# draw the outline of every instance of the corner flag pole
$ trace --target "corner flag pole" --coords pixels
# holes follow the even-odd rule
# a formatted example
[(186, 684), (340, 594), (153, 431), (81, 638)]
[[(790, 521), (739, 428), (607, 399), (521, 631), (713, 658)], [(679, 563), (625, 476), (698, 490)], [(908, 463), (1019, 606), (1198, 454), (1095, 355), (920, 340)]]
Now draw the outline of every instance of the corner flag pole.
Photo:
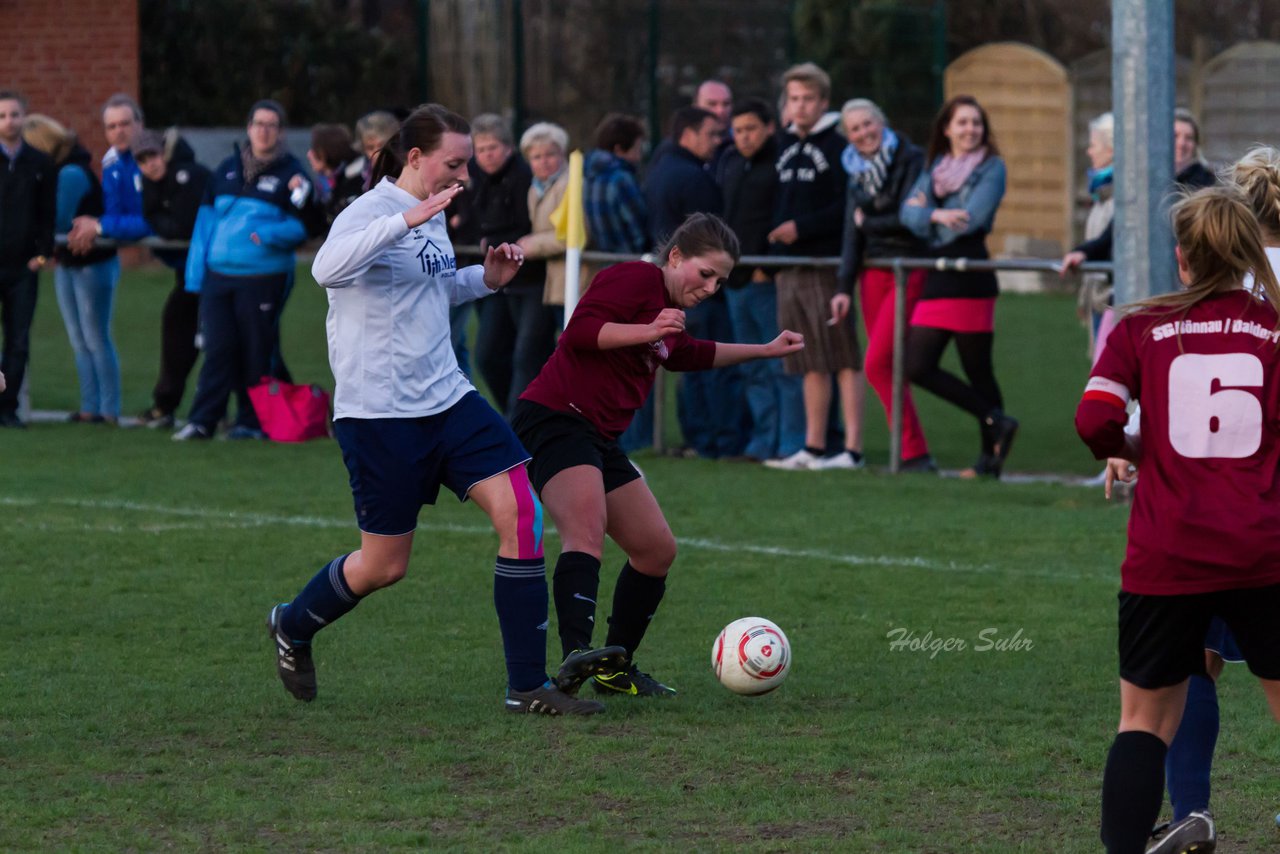
[(564, 198), (552, 215), (558, 237), (566, 243), (565, 307), (564, 318), (566, 326), (579, 300), (581, 273), (581, 255), (586, 242), (585, 215), (583, 204), (583, 154), (579, 151), (573, 151), (569, 158), (569, 181)]

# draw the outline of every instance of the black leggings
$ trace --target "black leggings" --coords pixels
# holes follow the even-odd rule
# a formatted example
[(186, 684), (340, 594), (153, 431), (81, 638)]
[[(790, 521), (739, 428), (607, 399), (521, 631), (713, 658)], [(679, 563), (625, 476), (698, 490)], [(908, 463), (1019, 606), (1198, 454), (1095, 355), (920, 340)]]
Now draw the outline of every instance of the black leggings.
[[(993, 372), (993, 333), (961, 333), (932, 327), (910, 326), (907, 340), (905, 368), (910, 381), (982, 420), (993, 411), (1003, 408), (1002, 396)], [(954, 338), (963, 371), (968, 379), (968, 383), (939, 366), (946, 345)]]

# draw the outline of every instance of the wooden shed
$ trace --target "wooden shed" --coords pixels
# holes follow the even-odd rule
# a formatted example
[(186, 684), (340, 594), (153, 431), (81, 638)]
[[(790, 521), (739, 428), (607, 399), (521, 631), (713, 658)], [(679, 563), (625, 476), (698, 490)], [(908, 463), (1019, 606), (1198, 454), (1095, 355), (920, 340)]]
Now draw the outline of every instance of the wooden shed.
[(1202, 149), (1206, 157), (1216, 165), (1235, 161), (1252, 146), (1260, 143), (1280, 147), (1280, 89), (1274, 83), (1280, 76), (1280, 44), (1266, 41), (1251, 41), (1235, 45), (1207, 62), (1201, 74), (1201, 129)]

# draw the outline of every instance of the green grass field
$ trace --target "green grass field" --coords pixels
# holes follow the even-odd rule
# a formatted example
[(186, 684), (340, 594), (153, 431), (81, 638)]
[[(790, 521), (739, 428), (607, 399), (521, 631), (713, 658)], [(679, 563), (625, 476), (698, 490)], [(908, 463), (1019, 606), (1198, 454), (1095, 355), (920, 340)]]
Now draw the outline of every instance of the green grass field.
[[(682, 545), (664, 605), (641, 652), (640, 664), (682, 691), (668, 703), (610, 699), (606, 715), (576, 720), (513, 717), (501, 711), (502, 656), (490, 597), (494, 540), (478, 510), (449, 499), (423, 513), (409, 578), (366, 602), (316, 641), (321, 698), (299, 705), (279, 687), (262, 621), (270, 604), (289, 597), (327, 559), (356, 545), (346, 475), (335, 444), (175, 443), (159, 432), (62, 424), (0, 433), (0, 851), (243, 850), (652, 850), (1095, 851), (1100, 774), (1117, 715), (1114, 607), (1127, 510), (1082, 487), (888, 476), (877, 472), (787, 473), (738, 464), (639, 457)], [(1023, 420), (1013, 470), (1092, 474), (1097, 468), (1072, 434), (1071, 416), (1086, 366), (1069, 299), (1010, 296), (1001, 303), (998, 367), (1010, 409)], [(1275, 849), (1277, 740), (1260, 692), (1242, 667), (1225, 675), (1214, 807), (1225, 852)], [(796, 662), (787, 684), (766, 698), (737, 698), (717, 685), (708, 666), (711, 643), (725, 622), (754, 613), (777, 621), (791, 637)], [(154, 375), (164, 274), (126, 273), (117, 322), (129, 413), (145, 408)], [(47, 281), (38, 319), (33, 395), (37, 409), (72, 409), (77, 401), (71, 358)], [(322, 294), (303, 280), (288, 311), (284, 345), (296, 377), (326, 383)], [(944, 467), (967, 466), (977, 445), (973, 425), (934, 401), (922, 400), (926, 429)], [(967, 649), (936, 653), (891, 648), (895, 629), (933, 639), (962, 638)], [(868, 452), (882, 462), (888, 448), (878, 408), (870, 407)], [(605, 560), (602, 613), (621, 557), (613, 550)], [(978, 650), (993, 635), (1023, 648)]]

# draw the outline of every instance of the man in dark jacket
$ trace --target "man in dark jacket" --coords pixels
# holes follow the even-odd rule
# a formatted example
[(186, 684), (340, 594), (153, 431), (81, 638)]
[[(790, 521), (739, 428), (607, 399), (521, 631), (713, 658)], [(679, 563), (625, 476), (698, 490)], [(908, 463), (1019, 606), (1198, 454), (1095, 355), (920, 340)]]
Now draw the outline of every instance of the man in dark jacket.
[(23, 143), (22, 126), (26, 111), (26, 100), (16, 92), (0, 90), (0, 330), (4, 334), (0, 370), (7, 378), (7, 386), (0, 394), (0, 427), (25, 427), (18, 414), (18, 395), (22, 387), (30, 349), (30, 331), (34, 316), (38, 285), (37, 274), (53, 253), (53, 237), (56, 202), (56, 174), (54, 164), (48, 156)]
[[(721, 123), (712, 112), (696, 107), (685, 107), (676, 111), (671, 122), (671, 139), (675, 146), (651, 167), (645, 189), (652, 232), (661, 244), (692, 213), (722, 214), (724, 201), (709, 166), (722, 141)], [(749, 415), (742, 395), (741, 370), (738, 366), (681, 375), (678, 393), (678, 417), (685, 443), (700, 456), (712, 458), (742, 456), (747, 440)], [(686, 311), (686, 331), (696, 338), (729, 342), (735, 340), (724, 296), (721, 292)]]
[[(206, 168), (195, 162), (193, 149), (177, 134), (176, 128), (171, 128), (163, 134), (148, 130), (140, 133), (131, 148), (142, 177), (143, 217), (156, 236), (169, 240), (190, 241), (210, 173)], [(155, 255), (175, 272), (175, 285), (167, 297), (162, 314), (162, 341), (160, 371), (153, 393), (153, 405), (139, 418), (147, 427), (168, 429), (174, 426), (174, 414), (184, 395), (187, 379), (198, 357), (197, 345), (199, 294), (187, 292), (185, 286), (186, 249), (155, 250)]]
[[(479, 320), (476, 345), (476, 363), (498, 410), (510, 415), (518, 398), (554, 350), (556, 326), (554, 312), (542, 302), (546, 271), (544, 261), (526, 261), (514, 279), (496, 294), (476, 303)], [(485, 113), (472, 120), (474, 156), (469, 166), (472, 194), (470, 213), (483, 246), (514, 243), (532, 230), (527, 199), (533, 176), (529, 166), (519, 154), (506, 121), (499, 116)]]
[(677, 110), (671, 119), (671, 138), (675, 145), (667, 155), (651, 164), (645, 188), (651, 234), (661, 243), (674, 232), (689, 214), (697, 212), (721, 214), (723, 206), (722, 196), (707, 165), (719, 147), (722, 136), (718, 122), (711, 112), (695, 107), (685, 107)]
[[(836, 275), (830, 267), (791, 267), (777, 273), (779, 324), (805, 335), (806, 349), (783, 359), (788, 374), (803, 375), (806, 422), (805, 447), (785, 459), (768, 461), (772, 467), (795, 470), (836, 468), (853, 469), (862, 467), (862, 402), (865, 394), (861, 355), (851, 318), (834, 325), (828, 325), (830, 300), (836, 293)], [(778, 161), (779, 190), (774, 229), (768, 234), (774, 254), (797, 256), (836, 256), (840, 255), (847, 175), (840, 162), (845, 143), (839, 128), (839, 113), (826, 113), (830, 95), (830, 76), (810, 62), (790, 68), (783, 76), (785, 101), (792, 123), (780, 137)], [(836, 379), (844, 425), (844, 451), (825, 457), (832, 374)]]
[[(776, 166), (777, 147), (772, 109), (761, 99), (748, 99), (732, 111), (733, 146), (721, 160), (720, 176), (725, 203), (725, 219), (739, 239), (743, 255), (767, 255), (778, 186)], [(761, 461), (789, 456), (803, 447), (805, 431), (801, 377), (786, 375), (779, 360), (761, 360), (740, 365), (752, 427), (744, 455)], [(773, 340), (779, 333), (776, 287), (769, 269), (739, 265), (732, 273), (725, 290), (733, 331), (734, 342), (760, 344)]]

